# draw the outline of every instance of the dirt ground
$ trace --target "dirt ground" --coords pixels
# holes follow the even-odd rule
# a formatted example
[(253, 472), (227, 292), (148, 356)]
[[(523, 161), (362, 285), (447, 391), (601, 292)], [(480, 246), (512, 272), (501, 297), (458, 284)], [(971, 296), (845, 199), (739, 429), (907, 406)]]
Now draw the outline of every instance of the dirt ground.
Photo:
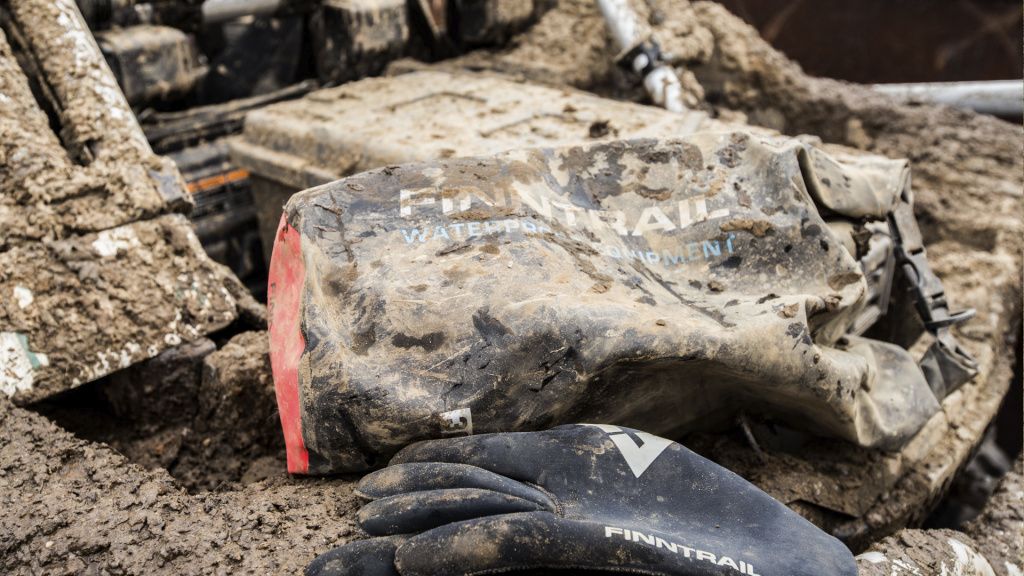
[[(352, 478), (315, 479), (287, 477), (268, 367), (265, 332), (244, 332), (237, 323), (220, 333), (49, 401), (22, 409), (0, 398), (0, 567), (4, 574), (145, 574), (296, 573), (319, 553), (357, 537)], [(918, 210), (933, 265), (945, 282), (954, 307), (978, 307), (980, 316), (959, 333), (983, 366), (983, 376), (951, 399), (970, 407), (935, 425), (939, 433), (953, 431), (903, 478), (888, 478), (893, 494), (866, 506), (854, 527), (849, 518), (817, 517), (818, 523), (860, 531), (859, 548), (902, 527), (887, 520), (920, 521), (933, 501), (909, 498), (908, 494), (941, 492), (941, 485), (972, 451), (1010, 382), (1020, 325), (1022, 220), (1021, 203), (1024, 180), (1021, 128), (992, 118), (927, 106), (900, 106), (864, 88), (809, 77), (767, 45), (748, 27), (711, 2), (652, 1), (651, 19), (665, 46), (690, 73), (683, 77), (691, 101), (726, 119), (743, 119), (791, 134), (809, 133), (827, 141), (912, 160)], [(505, 52), (477, 53), (456, 63), (555, 84), (567, 84), (621, 97), (640, 98), (612, 64), (603, 26), (590, 0), (564, 0)], [(988, 512), (967, 530), (980, 550), (997, 558), (1016, 556), (1004, 534), (1020, 526), (1020, 476), (995, 498), (1019, 502), (1015, 513)], [(803, 469), (785, 454), (774, 455), (767, 464), (755, 460), (730, 437), (708, 441), (704, 452), (767, 482), (787, 472), (802, 473)], [(850, 467), (878, 465), (866, 454), (861, 461), (831, 463), (832, 473), (799, 481), (789, 500), (799, 506), (812, 492), (855, 493), (858, 487), (815, 484), (847, 473)], [(803, 513), (822, 515), (820, 507)]]

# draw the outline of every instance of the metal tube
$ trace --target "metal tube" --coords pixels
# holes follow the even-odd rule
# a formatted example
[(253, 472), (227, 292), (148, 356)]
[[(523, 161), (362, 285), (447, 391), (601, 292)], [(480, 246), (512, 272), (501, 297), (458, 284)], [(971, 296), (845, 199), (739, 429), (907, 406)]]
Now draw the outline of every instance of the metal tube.
[(978, 112), (999, 116), (1020, 117), (1024, 111), (1024, 80), (1001, 80), (997, 81), (922, 83), (890, 84), (877, 84), (873, 86), (875, 90), (888, 94), (900, 100), (933, 103), (974, 110)]
[(206, 0), (202, 5), (202, 15), (204, 24), (216, 24), (251, 15), (266, 15), (275, 13), (285, 4), (285, 0)]

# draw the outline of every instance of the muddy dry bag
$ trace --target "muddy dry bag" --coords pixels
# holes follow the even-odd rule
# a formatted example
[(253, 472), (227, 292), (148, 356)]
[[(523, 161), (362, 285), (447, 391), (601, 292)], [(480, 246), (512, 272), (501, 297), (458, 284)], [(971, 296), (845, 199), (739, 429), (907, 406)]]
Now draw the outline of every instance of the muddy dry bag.
[[(974, 373), (974, 364), (948, 330), (967, 315), (949, 314), (939, 281), (929, 269), (913, 216), (907, 163), (873, 156), (826, 153), (805, 141), (735, 132), (708, 132), (679, 140), (610, 142), (570, 148), (513, 151), (496, 156), (389, 167), (357, 175), (295, 195), (285, 208), (275, 245), (269, 284), (271, 360), (292, 473), (355, 472), (383, 465), (391, 454), (412, 441), (453, 435), (541, 429), (577, 420), (639, 427), (669, 436), (730, 421), (740, 411), (766, 415), (792, 426), (870, 447), (899, 448), (939, 409), (939, 400)], [(909, 309), (934, 341), (919, 365), (903, 347), (864, 335), (895, 309)], [(895, 277), (904, 288), (898, 299), (889, 299)]]

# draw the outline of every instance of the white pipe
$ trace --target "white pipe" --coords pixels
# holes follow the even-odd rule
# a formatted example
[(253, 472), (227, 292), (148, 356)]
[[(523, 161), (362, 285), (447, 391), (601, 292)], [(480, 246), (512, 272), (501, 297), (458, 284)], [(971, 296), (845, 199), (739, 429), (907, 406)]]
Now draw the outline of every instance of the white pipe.
[(877, 84), (872, 87), (876, 90), (888, 94), (900, 100), (931, 103), (969, 109), (993, 115), (1014, 117), (1021, 116), (1024, 109), (1024, 80), (994, 81), (887, 84)]
[(620, 53), (628, 52), (646, 39), (646, 35), (640, 36), (640, 25), (636, 13), (632, 10), (628, 0), (598, 0), (599, 7), (617, 45)]
[(673, 112), (682, 112), (686, 109), (682, 102), (682, 89), (680, 81), (672, 68), (665, 64), (661, 64), (647, 74), (644, 79), (644, 85), (655, 104)]
[[(682, 102), (682, 91), (681, 84), (673, 68), (662, 62), (650, 62), (649, 57), (641, 52), (629, 63), (636, 73), (646, 73), (643, 80), (644, 87), (655, 104), (674, 112), (680, 112), (686, 109)], [(651, 33), (647, 26), (639, 21), (636, 13), (629, 4), (629, 0), (597, 0), (599, 7), (619, 50), (620, 57), (650, 40)]]
[(283, 5), (285, 0), (206, 0), (202, 5), (202, 15), (204, 24), (215, 24), (225, 22), (249, 15), (263, 15), (276, 13)]

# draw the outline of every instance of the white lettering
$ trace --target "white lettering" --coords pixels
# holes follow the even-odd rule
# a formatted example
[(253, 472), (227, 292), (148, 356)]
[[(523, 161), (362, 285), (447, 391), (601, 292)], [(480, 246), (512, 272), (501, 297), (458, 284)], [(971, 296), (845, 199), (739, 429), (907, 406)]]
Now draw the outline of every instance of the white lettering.
[[(721, 555), (676, 543), (668, 541), (653, 534), (646, 534), (639, 531), (610, 526), (604, 526), (605, 538), (622, 536), (624, 540), (665, 550), (674, 554), (679, 554), (681, 549), (683, 558), (699, 561), (707, 562), (716, 566), (722, 566), (730, 568), (740, 574), (746, 576), (759, 576), (755, 571), (753, 565), (743, 561), (736, 561), (731, 556)], [(601, 426), (609, 432), (622, 431), (610, 426)]]
[(728, 566), (734, 569), (739, 570), (739, 568), (734, 561), (730, 558), (726, 556), (719, 557), (718, 566)]
[(668, 232), (674, 230), (676, 227), (666, 215), (656, 206), (646, 208), (642, 211), (636, 226), (633, 232), (633, 236), (641, 236), (648, 231), (657, 230)]
[(481, 189), (471, 186), (446, 188), (430, 187), (415, 189), (404, 189), (399, 192), (400, 215), (404, 218), (412, 217), (415, 208), (439, 205), (443, 215), (468, 211), (476, 201), (490, 207), (509, 205), (513, 207), (524, 206), (533, 211), (542, 220), (556, 220), (567, 227), (610, 228), (621, 236), (642, 236), (651, 232), (666, 233), (687, 228), (697, 222), (730, 216), (731, 211), (725, 207), (710, 211), (707, 197), (697, 196), (677, 203), (678, 222), (674, 222), (666, 212), (667, 205), (651, 205), (628, 215), (623, 210), (602, 210), (585, 208), (560, 197), (551, 198), (540, 190), (517, 183), (515, 187), (516, 197), (511, 200), (503, 195), (492, 199)]
[(655, 545), (655, 537), (652, 535), (648, 535), (633, 531), (633, 541), (637, 542), (642, 541), (646, 544), (651, 545)]
[(565, 215), (566, 224), (571, 227), (575, 226), (577, 222), (576, 213), (585, 211), (583, 209), (570, 203), (552, 202), (553, 206), (563, 211)]
[(400, 191), (400, 213), (401, 217), (406, 218), (411, 217), (413, 206), (426, 206), (433, 205), (437, 199), (433, 196), (437, 191), (435, 188), (430, 187), (411, 190), (404, 189)]
[(549, 219), (553, 217), (551, 204), (548, 198), (542, 196), (539, 201), (528, 192), (518, 185), (516, 185), (516, 191), (523, 202), (540, 215)]
[(678, 553), (678, 544), (668, 542), (660, 537), (656, 537), (656, 548), (665, 548), (669, 550), (674, 553)]

